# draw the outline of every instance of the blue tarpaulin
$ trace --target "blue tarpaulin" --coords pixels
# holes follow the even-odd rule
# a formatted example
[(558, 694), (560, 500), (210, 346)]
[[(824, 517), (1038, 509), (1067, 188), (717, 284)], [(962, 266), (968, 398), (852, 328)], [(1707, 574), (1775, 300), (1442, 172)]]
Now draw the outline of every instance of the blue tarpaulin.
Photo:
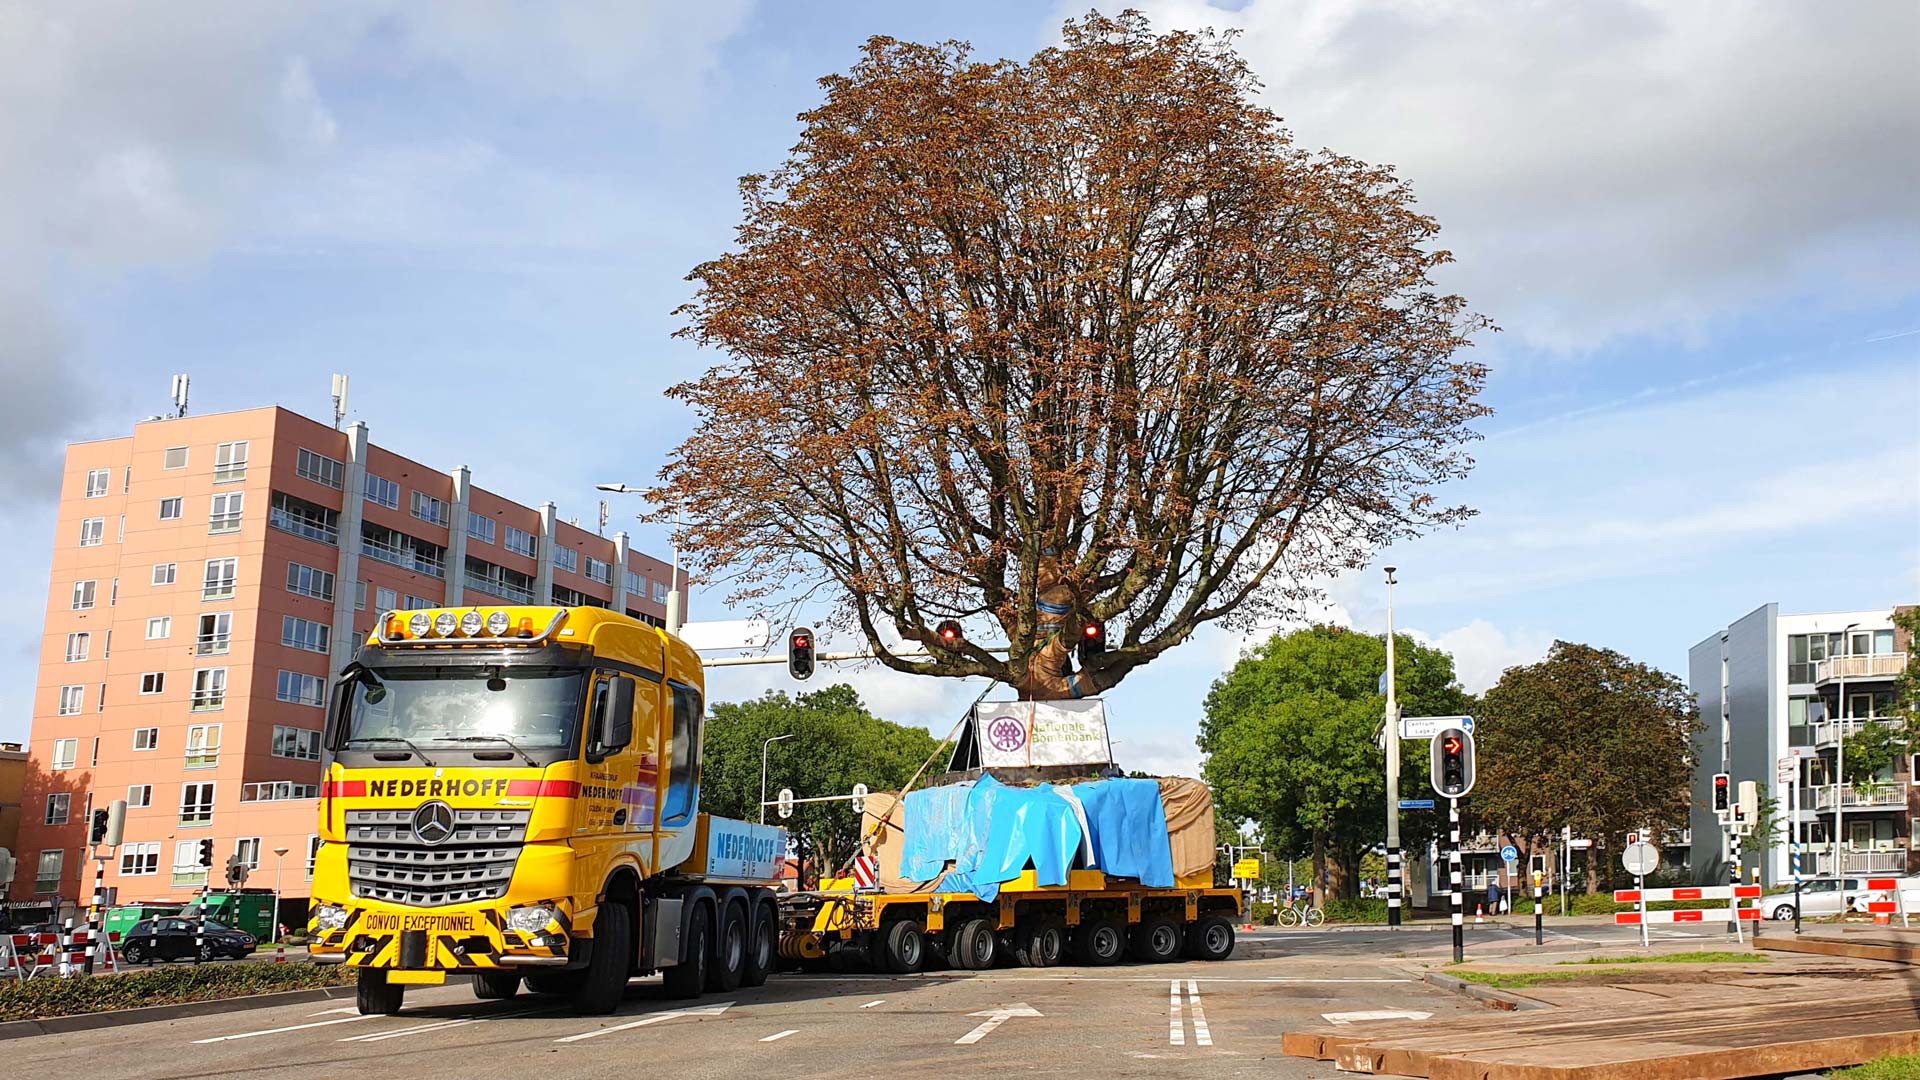
[(967, 800), (974, 783), (966, 782), (908, 792), (905, 801), (901, 874), (908, 880), (927, 881), (939, 876), (950, 862), (958, 861), (964, 847), (972, 846), (970, 822), (966, 812)]
[(1154, 779), (1109, 779), (1074, 785), (1072, 790), (1084, 806), (1091, 832), (1096, 866), (1109, 875), (1136, 879), (1148, 887), (1171, 888), (1175, 883), (1170, 840), (1160, 786)]

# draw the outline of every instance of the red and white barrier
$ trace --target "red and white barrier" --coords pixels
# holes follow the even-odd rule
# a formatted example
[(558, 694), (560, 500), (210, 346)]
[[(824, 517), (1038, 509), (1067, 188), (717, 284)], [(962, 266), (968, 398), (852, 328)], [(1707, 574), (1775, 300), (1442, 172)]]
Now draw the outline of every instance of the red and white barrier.
[(1614, 893), (1615, 900), (1620, 903), (1673, 901), (1708, 900), (1757, 899), (1762, 895), (1762, 887), (1755, 885), (1718, 885), (1720, 886), (1681, 887), (1658, 889), (1635, 889), (1619, 890)]
[(1617, 890), (1614, 894), (1615, 902), (1645, 904), (1658, 902), (1719, 900), (1728, 902), (1725, 908), (1619, 912), (1615, 914), (1616, 925), (1644, 925), (1656, 923), (1691, 923), (1752, 921), (1761, 918), (1758, 907), (1741, 907), (1741, 900), (1759, 900), (1763, 889), (1757, 885), (1730, 885)]
[(1759, 920), (1762, 914), (1758, 908), (1728, 908), (1666, 910), (1648, 911), (1643, 914), (1637, 911), (1615, 913), (1616, 925), (1635, 925), (1661, 923), (1683, 923), (1730, 922), (1734, 916), (1729, 914), (1737, 911), (1737, 919), (1753, 921)]
[(1868, 878), (1865, 887), (1871, 892), (1880, 894), (1881, 899), (1869, 899), (1865, 905), (1866, 912), (1877, 916), (1899, 914), (1902, 920), (1903, 927), (1909, 926), (1909, 915), (1904, 905), (1904, 898), (1899, 879), (1891, 878)]
[[(0, 978), (9, 976), (22, 980), (55, 971), (65, 974), (83, 970), (89, 933), (85, 928), (78, 928), (66, 935), (54, 933), (0, 935)], [(106, 935), (105, 970), (113, 971), (121, 935), (116, 931)], [(96, 959), (103, 959), (97, 952)]]

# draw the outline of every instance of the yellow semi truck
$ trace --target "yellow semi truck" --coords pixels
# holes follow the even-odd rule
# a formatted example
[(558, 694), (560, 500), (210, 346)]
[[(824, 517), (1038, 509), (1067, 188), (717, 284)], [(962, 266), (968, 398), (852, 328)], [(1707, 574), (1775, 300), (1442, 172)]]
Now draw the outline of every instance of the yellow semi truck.
[(700, 749), (705, 686), (699, 657), (679, 639), (630, 617), (599, 608), (482, 607), (394, 611), (383, 618), (336, 686), (325, 736), (331, 757), (324, 779), (310, 926), (312, 958), (357, 969), (361, 1013), (396, 1013), (408, 986), (444, 984), (449, 974), (471, 975), (477, 997), (506, 999), (521, 990), (566, 996), (581, 1013), (610, 1013), (633, 976), (662, 971), (668, 993), (684, 998), (763, 982), (776, 964), (779, 915), (772, 886), (786, 854), (784, 830), (699, 813)]

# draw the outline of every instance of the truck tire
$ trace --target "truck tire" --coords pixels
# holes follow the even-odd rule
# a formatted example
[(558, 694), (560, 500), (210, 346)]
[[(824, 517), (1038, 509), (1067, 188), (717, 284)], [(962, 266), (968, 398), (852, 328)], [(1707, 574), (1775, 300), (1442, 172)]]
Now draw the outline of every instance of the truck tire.
[(356, 989), (356, 1004), (359, 1015), (395, 1015), (402, 1009), (406, 986), (388, 983), (386, 970), (381, 969), (360, 969)]
[(1145, 918), (1134, 930), (1130, 940), (1130, 952), (1135, 959), (1147, 963), (1161, 963), (1173, 961), (1180, 956), (1182, 948), (1182, 927), (1180, 922), (1165, 916)]
[(714, 958), (708, 969), (705, 989), (709, 992), (726, 993), (739, 988), (745, 967), (748, 948), (748, 926), (744, 906), (735, 902), (723, 906), (718, 932), (715, 936)]
[(885, 971), (894, 974), (915, 974), (924, 968), (926, 960), (927, 945), (923, 931), (919, 923), (910, 919), (902, 919), (889, 924), (882, 943), (882, 955)]
[(988, 970), (994, 967), (999, 955), (998, 934), (991, 919), (975, 918), (964, 921), (949, 937), (949, 959), (952, 967), (959, 970)]
[(1220, 961), (1231, 955), (1235, 944), (1235, 931), (1232, 921), (1224, 916), (1215, 914), (1203, 916), (1185, 929), (1183, 952), (1186, 957), (1197, 960)]
[(1021, 966), (1039, 968), (1056, 966), (1061, 962), (1065, 949), (1065, 932), (1063, 924), (1051, 919), (1041, 919), (1015, 929), (1014, 957)]
[(1072, 936), (1072, 952), (1077, 962), (1086, 966), (1105, 966), (1117, 963), (1126, 951), (1127, 941), (1124, 926), (1116, 920), (1093, 920), (1081, 924)]
[(627, 986), (633, 952), (631, 909), (624, 901), (609, 899), (600, 905), (595, 918), (592, 950), (588, 964), (569, 994), (573, 1010), (582, 1015), (603, 1015), (613, 1012), (620, 1004)]
[(751, 925), (745, 966), (740, 984), (747, 987), (763, 986), (778, 961), (778, 928), (776, 911), (768, 905), (759, 905)]
[(484, 971), (475, 973), (472, 979), (472, 989), (476, 998), (482, 1000), (507, 1000), (515, 997), (520, 987), (521, 977), (517, 971)]
[(676, 999), (691, 999), (700, 997), (706, 984), (711, 952), (710, 916), (705, 904), (696, 904), (689, 922), (683, 945), (683, 957), (680, 963), (664, 969), (663, 982), (668, 997)]

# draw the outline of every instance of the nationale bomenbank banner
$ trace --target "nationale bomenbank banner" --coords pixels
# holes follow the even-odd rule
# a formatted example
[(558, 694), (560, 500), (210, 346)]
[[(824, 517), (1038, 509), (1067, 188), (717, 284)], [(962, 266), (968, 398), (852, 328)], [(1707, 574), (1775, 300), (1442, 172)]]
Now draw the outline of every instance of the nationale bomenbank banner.
[(975, 724), (981, 764), (986, 767), (1021, 767), (1051, 765), (1104, 765), (1112, 759), (1103, 701), (1096, 699), (1043, 702), (984, 702), (975, 708)]

